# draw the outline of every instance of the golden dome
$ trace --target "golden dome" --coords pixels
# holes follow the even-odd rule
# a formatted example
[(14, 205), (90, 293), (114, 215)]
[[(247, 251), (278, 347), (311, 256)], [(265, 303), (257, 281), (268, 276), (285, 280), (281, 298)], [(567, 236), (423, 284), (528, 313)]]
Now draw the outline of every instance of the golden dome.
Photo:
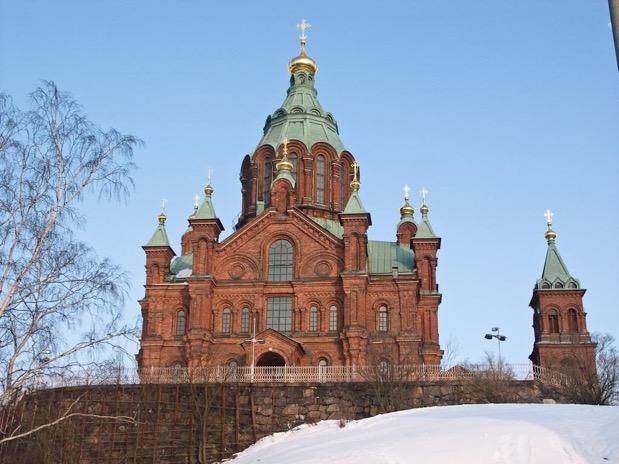
[(306, 55), (304, 47), (303, 47), (299, 55), (290, 60), (288, 67), (289, 73), (293, 74), (299, 71), (304, 71), (310, 74), (315, 74), (318, 69), (316, 62), (310, 57)]
[(276, 163), (276, 167), (277, 171), (289, 171), (291, 172), (293, 168), (293, 164), (289, 161), (287, 157), (283, 157), (280, 161)]
[(204, 193), (208, 196), (212, 195), (212, 194), (214, 191), (213, 187), (210, 185), (210, 181), (205, 187), (204, 189)]
[(401, 217), (412, 217), (414, 214), (414, 209), (406, 199), (404, 204), (400, 209)]
[(160, 225), (164, 225), (166, 221), (167, 217), (164, 212), (163, 210), (159, 213), (158, 220)]
[(547, 241), (555, 241), (557, 236), (556, 232), (549, 226), (548, 229), (545, 234), (545, 237)]

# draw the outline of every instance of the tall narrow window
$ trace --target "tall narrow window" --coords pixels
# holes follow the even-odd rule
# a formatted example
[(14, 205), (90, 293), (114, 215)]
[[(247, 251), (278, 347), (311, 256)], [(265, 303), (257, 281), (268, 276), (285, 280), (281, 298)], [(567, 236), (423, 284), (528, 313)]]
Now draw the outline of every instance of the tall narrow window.
[(349, 180), (349, 171), (350, 167), (349, 167), (348, 163), (344, 162), (342, 166), (340, 178), (340, 205), (342, 211), (345, 208), (348, 198), (347, 192)]
[(577, 310), (571, 309), (568, 312), (568, 319), (569, 331), (573, 333), (577, 333), (578, 331), (578, 317), (576, 311)]
[(549, 332), (552, 333), (559, 333), (559, 321), (557, 312), (555, 310), (551, 310), (553, 311), (550, 311), (548, 316), (549, 328)]
[(378, 313), (378, 331), (381, 332), (387, 332), (388, 330), (388, 312), (386, 306), (383, 305), (379, 307)]
[(250, 313), (248, 308), (243, 308), (242, 312), (241, 313), (241, 333), (248, 333), (249, 331)]
[(335, 306), (331, 306), (329, 313), (329, 330), (332, 331), (337, 331), (338, 329), (338, 320), (337, 307)]
[(291, 153), (288, 158), (292, 165), (292, 169), (291, 173), (294, 180), (296, 181), (297, 177), (297, 168), (298, 158), (296, 153)]
[(313, 305), (310, 309), (309, 320), (309, 331), (313, 332), (317, 332), (318, 330), (318, 308), (314, 306)]
[(230, 333), (231, 331), (231, 311), (228, 307), (223, 310), (222, 321), (222, 333)]
[(268, 272), (268, 279), (271, 281), (290, 281), (293, 277), (293, 246), (289, 241), (281, 239), (274, 242), (271, 246), (269, 251)]
[(185, 334), (186, 328), (186, 318), (185, 311), (183, 310), (179, 310), (176, 314), (176, 323), (175, 332), (176, 336), (182, 336)]
[(325, 158), (321, 155), (316, 158), (316, 202), (320, 204), (325, 204)]
[(263, 184), (263, 200), (265, 207), (270, 206), (270, 197), (272, 178), (273, 171), (271, 159), (267, 158), (264, 163)]
[(291, 332), (292, 328), (292, 297), (272, 297), (267, 299), (267, 324), (268, 328), (271, 328), (280, 332), (287, 333)]

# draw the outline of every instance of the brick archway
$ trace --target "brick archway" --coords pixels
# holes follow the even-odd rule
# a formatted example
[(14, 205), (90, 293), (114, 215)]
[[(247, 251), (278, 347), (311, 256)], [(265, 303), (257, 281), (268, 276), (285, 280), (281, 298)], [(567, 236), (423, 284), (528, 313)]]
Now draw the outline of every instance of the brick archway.
[(285, 359), (281, 355), (273, 351), (269, 351), (261, 355), (256, 364), (257, 366), (262, 367), (281, 367), (286, 365)]

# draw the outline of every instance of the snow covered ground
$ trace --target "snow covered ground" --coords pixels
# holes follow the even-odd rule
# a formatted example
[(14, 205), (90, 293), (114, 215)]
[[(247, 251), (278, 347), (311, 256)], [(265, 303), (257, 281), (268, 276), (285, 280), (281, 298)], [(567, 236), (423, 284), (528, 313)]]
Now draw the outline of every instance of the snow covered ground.
[(493, 405), (469, 405), (412, 409), (347, 423), (344, 428), (340, 428), (337, 421), (324, 421), (314, 425), (305, 425), (289, 432), (279, 433), (265, 438), (238, 455), (231, 463), (294, 464), (324, 463), (331, 464), (398, 464), (402, 463), (459, 464), (501, 463), (510, 464), (543, 464), (619, 463), (619, 407), (603, 407), (576, 405), (497, 404)]

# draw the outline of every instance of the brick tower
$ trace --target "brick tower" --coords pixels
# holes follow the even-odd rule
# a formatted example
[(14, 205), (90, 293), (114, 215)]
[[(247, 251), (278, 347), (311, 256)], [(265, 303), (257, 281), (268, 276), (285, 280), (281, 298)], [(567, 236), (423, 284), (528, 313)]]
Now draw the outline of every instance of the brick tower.
[(533, 323), (535, 338), (533, 350), (530, 359), (534, 364), (549, 368), (567, 370), (574, 366), (583, 367), (595, 367), (595, 346), (587, 330), (586, 319), (583, 303), (583, 296), (586, 290), (581, 287), (580, 282), (569, 273), (556, 245), (556, 234), (552, 227), (552, 214), (548, 209), (545, 214), (548, 226), (545, 235), (548, 245), (542, 277), (536, 281), (530, 306), (534, 310)]

